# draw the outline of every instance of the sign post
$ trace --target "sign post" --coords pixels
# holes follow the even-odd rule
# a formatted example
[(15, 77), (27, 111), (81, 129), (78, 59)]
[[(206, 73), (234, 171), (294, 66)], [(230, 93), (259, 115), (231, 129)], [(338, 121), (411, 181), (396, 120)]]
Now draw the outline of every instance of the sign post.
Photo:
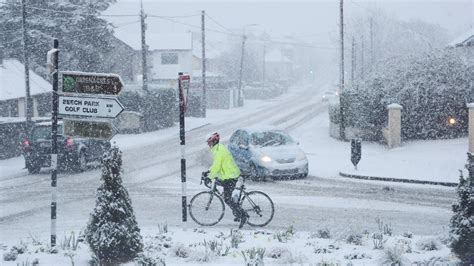
[(179, 108), (180, 112), (179, 116), (180, 126), (180, 134), (181, 156), (181, 172), (182, 194), (182, 220), (184, 224), (187, 220), (187, 211), (186, 178), (186, 170), (185, 147), (185, 122), (186, 100), (184, 92), (189, 90), (190, 77), (189, 75), (185, 75), (180, 71), (178, 80), (179, 98)]
[(53, 249), (56, 245), (56, 220), (57, 198), (57, 167), (58, 151), (57, 147), (58, 127), (57, 128), (58, 120), (58, 63), (59, 51), (58, 49), (59, 43), (57, 39), (54, 39), (53, 44), (53, 48), (48, 53), (47, 60), (49, 69), (50, 68), (50, 72), (53, 76), (52, 95), (52, 136), (51, 159), (51, 165), (52, 169), (51, 174), (51, 232), (50, 244)]

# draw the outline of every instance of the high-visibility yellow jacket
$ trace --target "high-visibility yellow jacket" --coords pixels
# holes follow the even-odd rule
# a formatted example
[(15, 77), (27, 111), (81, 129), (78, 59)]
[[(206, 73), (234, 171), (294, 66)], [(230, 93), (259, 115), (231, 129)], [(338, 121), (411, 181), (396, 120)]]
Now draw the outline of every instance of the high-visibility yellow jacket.
[(210, 173), (209, 178), (214, 180), (217, 176), (221, 180), (237, 179), (240, 175), (240, 170), (236, 164), (230, 151), (222, 144), (218, 143), (211, 148), (211, 151), (213, 155), (213, 163), (210, 169)]

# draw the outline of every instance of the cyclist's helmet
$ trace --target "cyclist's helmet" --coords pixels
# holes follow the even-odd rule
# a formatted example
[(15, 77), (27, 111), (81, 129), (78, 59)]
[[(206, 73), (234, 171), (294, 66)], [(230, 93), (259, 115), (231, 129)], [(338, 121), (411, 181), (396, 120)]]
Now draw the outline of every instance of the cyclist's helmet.
[(207, 142), (208, 146), (212, 148), (215, 145), (219, 143), (220, 137), (218, 133), (216, 132), (214, 133), (213, 133), (207, 136)]

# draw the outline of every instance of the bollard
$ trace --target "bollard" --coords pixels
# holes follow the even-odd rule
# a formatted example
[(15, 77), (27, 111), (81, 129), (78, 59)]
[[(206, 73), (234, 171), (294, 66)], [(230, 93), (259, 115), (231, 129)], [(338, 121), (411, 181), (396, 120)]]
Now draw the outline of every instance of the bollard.
[(357, 138), (355, 139), (351, 139), (351, 161), (353, 164), (355, 168), (356, 171), (357, 169), (357, 165), (359, 162), (361, 158), (361, 139)]

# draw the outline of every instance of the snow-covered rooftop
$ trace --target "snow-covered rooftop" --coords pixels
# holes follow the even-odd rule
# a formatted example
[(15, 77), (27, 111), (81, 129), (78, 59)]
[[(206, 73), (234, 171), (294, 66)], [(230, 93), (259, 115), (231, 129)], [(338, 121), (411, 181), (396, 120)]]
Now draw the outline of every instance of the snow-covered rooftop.
[[(16, 59), (4, 59), (2, 65), (0, 65), (0, 100), (5, 100), (14, 99), (18, 98), (25, 97), (25, 80), (24, 65)], [(35, 95), (44, 93), (52, 91), (52, 85), (47, 81), (31, 70), (30, 70), (29, 74), (30, 78), (30, 91), (31, 95)]]
[(467, 46), (473, 46), (474, 44), (474, 28), (472, 28), (466, 32), (458, 37), (448, 44), (448, 47), (452, 47)]

